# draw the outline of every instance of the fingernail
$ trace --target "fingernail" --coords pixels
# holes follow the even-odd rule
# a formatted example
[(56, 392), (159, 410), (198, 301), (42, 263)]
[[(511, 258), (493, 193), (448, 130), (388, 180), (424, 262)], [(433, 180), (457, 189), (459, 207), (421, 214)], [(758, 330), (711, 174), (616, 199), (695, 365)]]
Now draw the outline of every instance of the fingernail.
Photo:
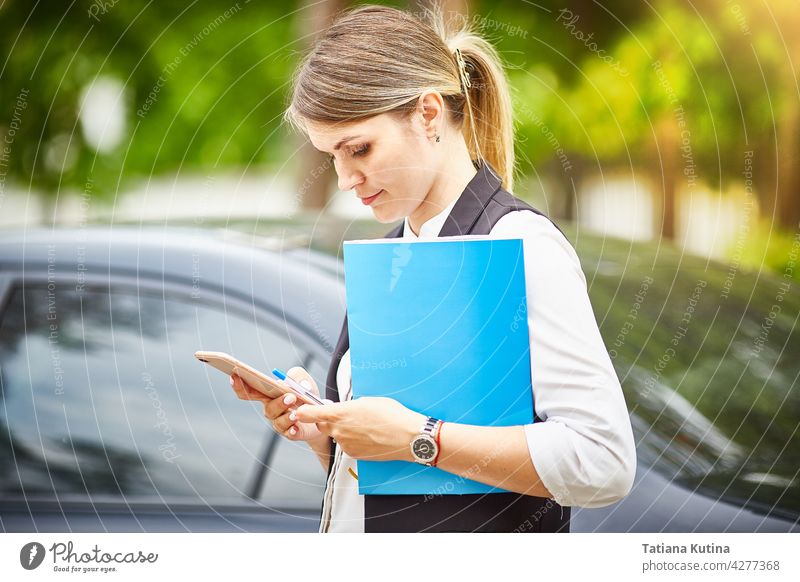
[(296, 430), (294, 427), (291, 427), (289, 432), (291, 433), (289, 434), (295, 435), (297, 431)]
[(284, 397), (284, 403), (286, 404), (290, 404), (292, 401), (292, 395), (288, 394)]
[(234, 379), (232, 375), (230, 378), (230, 382), (231, 386), (234, 386)]
[(294, 421), (295, 419), (296, 421), (296, 412), (294, 411), (292, 411), (289, 416), (290, 420)]

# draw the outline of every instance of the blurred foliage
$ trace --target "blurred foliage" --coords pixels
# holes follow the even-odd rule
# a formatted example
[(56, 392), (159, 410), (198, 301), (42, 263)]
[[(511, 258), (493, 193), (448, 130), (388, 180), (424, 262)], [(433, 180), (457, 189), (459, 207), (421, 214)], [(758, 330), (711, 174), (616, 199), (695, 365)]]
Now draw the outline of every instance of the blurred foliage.
[[(94, 193), (109, 196), (126, 180), (185, 169), (207, 172), (219, 166), (277, 164), (287, 157), (283, 130), (277, 117), (284, 107), (285, 89), (300, 48), (285, 7), (279, 3), (238, 1), (142, 4), (127, 2), (81, 2), (55, 10), (52, 5), (12, 1), (0, 7), (0, 45), (6, 58), (0, 77), (0, 131), (11, 116), (18, 93), (24, 88), (31, 93), (9, 159), (9, 175), (54, 196), (63, 185), (83, 189), (91, 178)], [(82, 139), (78, 121), (82, 90), (98, 77), (118, 78), (125, 87), (126, 136), (112, 152), (100, 154)]]
[[(187, 4), (139, 4), (114, 0), (82, 0), (66, 6), (8, 0), (0, 6), (0, 45), (5, 58), (0, 73), (0, 133), (7, 136), (13, 119), (18, 127), (3, 163), (7, 177), (52, 197), (66, 187), (110, 199), (129, 180), (184, 171), (210, 173), (221, 167), (264, 167), (276, 170), (296, 156), (281, 118), (292, 73), (304, 48), (313, 5), (222, 0), (195, 0)], [(754, 150), (756, 190), (764, 209), (777, 208), (784, 227), (798, 222), (791, 213), (800, 213), (800, 204), (780, 205), (779, 196), (797, 197), (790, 185), (798, 164), (779, 165), (774, 153), (780, 147), (790, 161), (800, 155), (795, 145), (799, 115), (794, 62), (800, 62), (800, 42), (790, 31), (800, 23), (800, 14), (790, 0), (768, 0), (759, 5), (717, 0), (658, 0), (652, 3), (575, 1), (569, 3), (472, 0), (471, 19), (498, 48), (508, 67), (517, 112), (519, 172), (525, 174), (540, 170), (566, 177), (585, 170), (615, 168), (646, 173), (657, 183), (669, 171), (686, 183), (687, 162), (665, 165), (664, 155), (679, 156), (683, 137), (698, 181), (724, 191), (740, 178), (745, 150)], [(83, 92), (98, 79), (116, 79), (123, 87), (125, 126), (121, 141), (107, 151), (92, 146), (79, 119)], [(775, 141), (782, 130), (789, 136), (786, 144)], [(23, 110), (19, 108), (20, 91), (27, 91)]]
[[(9, 159), (9, 176), (53, 196), (66, 185), (108, 198), (127, 180), (186, 169), (206, 172), (218, 166), (281, 165), (292, 156), (280, 120), (291, 74), (303, 49), (301, 19), (310, 19), (309, 10), (298, 3), (264, 3), (224, 0), (194, 1), (187, 5), (140, 5), (112, 0), (81, 1), (60, 9), (13, 0), (0, 7), (0, 44), (7, 59), (0, 76), (0, 131), (10, 118), (20, 89), (30, 90), (27, 107)], [(473, 21), (495, 42), (513, 72), (517, 91), (525, 91), (532, 70), (554, 71), (567, 83), (582, 74), (577, 64), (587, 50), (553, 23), (561, 4), (549, 0), (521, 9), (517, 0), (472, 2)], [(84, 140), (78, 119), (82, 91), (97, 78), (112, 77), (123, 83), (126, 112), (125, 139), (109, 153), (99, 153)], [(644, 13), (644, 8), (619, 2), (613, 13), (591, 2), (579, 2), (577, 10), (599, 30), (597, 41), (610, 44), (625, 33), (625, 23), (633, 22)], [(551, 152), (533, 139), (521, 147), (521, 154), (535, 164)]]
[[(675, 139), (680, 139), (679, 117), (685, 122), (693, 161), (701, 178), (707, 185), (724, 190), (740, 178), (745, 149), (769, 153), (776, 123), (797, 108), (796, 86), (785, 83), (792, 70), (789, 53), (794, 47), (785, 46), (776, 28), (757, 21), (767, 11), (743, 4), (734, 12), (726, 0), (707, 0), (698, 7), (685, 2), (658, 2), (647, 16), (629, 25), (629, 33), (596, 44), (611, 64), (573, 38), (584, 50), (578, 63), (580, 75), (567, 82), (559, 71), (574, 68), (566, 61), (559, 67), (534, 67), (513, 77), (520, 94), (518, 109), (534, 111), (559, 138), (560, 144), (569, 151), (612, 164), (647, 170), (649, 164), (658, 163), (660, 133), (669, 125)], [(530, 145), (532, 164), (552, 150), (535, 118), (522, 114), (522, 134)], [(549, 26), (566, 34), (582, 32), (588, 35), (593, 29), (580, 18), (567, 30), (564, 22)], [(786, 14), (787, 18), (800, 25), (800, 14)]]
[[(800, 281), (800, 233), (794, 233), (778, 228), (772, 223), (764, 218), (756, 222), (754, 228), (750, 228), (743, 243), (740, 260), (743, 267), (755, 270), (766, 268), (783, 277)], [(728, 256), (736, 256), (737, 250), (733, 244)]]

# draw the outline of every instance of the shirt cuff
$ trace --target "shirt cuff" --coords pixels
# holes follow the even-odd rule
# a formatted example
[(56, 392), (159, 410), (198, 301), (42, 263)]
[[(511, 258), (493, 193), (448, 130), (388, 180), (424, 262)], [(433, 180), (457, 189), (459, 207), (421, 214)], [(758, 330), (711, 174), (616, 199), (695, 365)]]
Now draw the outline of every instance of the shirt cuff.
[(544, 421), (525, 425), (524, 427), (529, 453), (535, 469), (542, 483), (552, 495), (554, 500), (560, 505), (566, 507), (573, 505), (564, 477), (560, 471), (560, 467), (564, 467), (563, 448), (557, 444), (567, 437), (561, 432), (567, 428), (558, 423)]
[(631, 434), (631, 446), (615, 454), (598, 443), (591, 443), (588, 450), (575, 440), (584, 439), (562, 423), (553, 420), (524, 425), (529, 452), (534, 467), (542, 482), (557, 503), (563, 506), (594, 508), (604, 507), (621, 500), (630, 492), (635, 477), (636, 455)]

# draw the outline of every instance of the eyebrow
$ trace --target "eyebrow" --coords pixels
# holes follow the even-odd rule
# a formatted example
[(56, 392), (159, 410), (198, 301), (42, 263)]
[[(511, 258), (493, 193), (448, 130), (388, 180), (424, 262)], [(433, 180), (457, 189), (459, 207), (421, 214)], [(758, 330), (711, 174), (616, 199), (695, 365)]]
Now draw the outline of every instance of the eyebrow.
[(341, 139), (334, 145), (333, 150), (336, 151), (340, 149), (345, 143), (351, 140), (359, 138), (361, 136), (348, 136)]

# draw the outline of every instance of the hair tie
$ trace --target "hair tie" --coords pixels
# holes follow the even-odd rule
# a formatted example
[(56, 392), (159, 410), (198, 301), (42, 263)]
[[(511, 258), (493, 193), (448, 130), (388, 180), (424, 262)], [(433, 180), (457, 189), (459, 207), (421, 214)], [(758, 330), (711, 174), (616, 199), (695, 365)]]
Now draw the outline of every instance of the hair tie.
[(455, 51), (455, 55), (460, 77), (462, 89), (463, 92), (466, 93), (467, 89), (471, 87), (471, 83), (469, 74), (467, 70), (467, 66), (465, 61), (461, 53), (460, 49), (456, 48)]

